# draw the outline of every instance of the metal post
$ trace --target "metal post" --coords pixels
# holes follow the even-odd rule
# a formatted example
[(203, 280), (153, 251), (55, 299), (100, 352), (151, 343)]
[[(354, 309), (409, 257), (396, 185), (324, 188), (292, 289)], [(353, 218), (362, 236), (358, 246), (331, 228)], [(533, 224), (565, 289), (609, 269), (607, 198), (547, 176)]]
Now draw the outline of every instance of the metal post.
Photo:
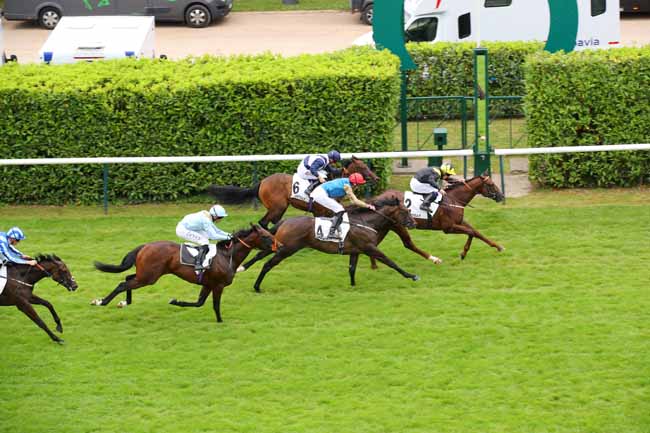
[(503, 203), (504, 205), (506, 201), (506, 199), (505, 180), (503, 155), (499, 155), (499, 168), (501, 175), (501, 190), (504, 196)]
[(485, 48), (476, 48), (474, 51), (474, 92), (475, 124), (474, 161), (474, 175), (479, 175), (485, 172), (491, 174), (490, 154), (491, 150), (489, 136), (489, 95), (488, 86), (489, 80), (488, 73), (488, 50)]
[(109, 169), (108, 168), (108, 164), (103, 164), (103, 199), (104, 215), (108, 214), (108, 173)]
[[(408, 147), (407, 124), (408, 120), (407, 107), (407, 94), (406, 83), (407, 73), (404, 69), (401, 73), (401, 92), (400, 105), (401, 127), (401, 131), (402, 151), (408, 151)], [(408, 167), (408, 158), (402, 158), (401, 163), (401, 167)]]

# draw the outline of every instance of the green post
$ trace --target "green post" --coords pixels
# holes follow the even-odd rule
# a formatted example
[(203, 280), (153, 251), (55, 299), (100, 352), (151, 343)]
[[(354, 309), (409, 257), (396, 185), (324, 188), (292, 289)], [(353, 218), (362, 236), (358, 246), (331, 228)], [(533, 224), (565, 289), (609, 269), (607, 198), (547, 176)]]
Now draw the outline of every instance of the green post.
[[(407, 74), (404, 69), (401, 73), (401, 86), (400, 109), (401, 135), (401, 144), (402, 142), (401, 151), (408, 151), (408, 135), (407, 131), (408, 119), (407, 92), (407, 84), (406, 86), (407, 78)], [(408, 167), (408, 158), (402, 158), (401, 163), (401, 167)]]
[[(443, 147), (447, 145), (447, 128), (435, 128), (433, 132), (434, 142), (436, 146), (437, 150), (443, 150)], [(430, 167), (434, 166), (439, 167), (442, 163), (442, 157), (438, 156), (439, 157), (428, 157), (428, 166)]]
[(108, 212), (108, 173), (109, 169), (108, 168), (108, 164), (103, 164), (103, 200), (104, 214), (106, 215)]
[(485, 48), (476, 48), (474, 51), (474, 98), (475, 120), (475, 138), (473, 151), (474, 155), (474, 175), (479, 175), (486, 172), (491, 176), (490, 152), (491, 152), (489, 132), (489, 102), (488, 71), (488, 50)]

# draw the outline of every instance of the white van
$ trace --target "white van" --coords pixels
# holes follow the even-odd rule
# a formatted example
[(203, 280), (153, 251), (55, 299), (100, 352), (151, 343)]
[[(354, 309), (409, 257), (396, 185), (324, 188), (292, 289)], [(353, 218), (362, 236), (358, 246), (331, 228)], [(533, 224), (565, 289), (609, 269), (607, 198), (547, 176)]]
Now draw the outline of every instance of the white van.
[(132, 57), (137, 58), (155, 58), (155, 32), (154, 17), (136, 16), (85, 16), (79, 17), (63, 16), (38, 53), (40, 61), (49, 64), (58, 64)]
[[(404, 0), (405, 41), (424, 42), (505, 41), (547, 41), (550, 28), (550, 12), (548, 0)], [(575, 50), (612, 47), (619, 45), (620, 33), (619, 0), (577, 0), (579, 23)], [(372, 44), (372, 31), (355, 40), (356, 45)]]

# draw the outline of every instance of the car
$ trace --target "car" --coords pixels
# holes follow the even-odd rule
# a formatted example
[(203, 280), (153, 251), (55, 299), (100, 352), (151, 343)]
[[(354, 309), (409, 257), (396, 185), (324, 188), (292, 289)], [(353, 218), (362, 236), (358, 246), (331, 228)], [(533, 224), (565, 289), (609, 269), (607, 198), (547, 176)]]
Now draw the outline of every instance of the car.
[(233, 7), (233, 0), (5, 0), (4, 15), (7, 20), (34, 20), (47, 29), (52, 29), (56, 26), (63, 15), (76, 16), (142, 15), (147, 16), (154, 16), (157, 21), (174, 21), (183, 22), (190, 27), (199, 28), (208, 26), (212, 21), (227, 16)]
[(351, 0), (351, 9), (353, 13), (357, 11), (361, 12), (360, 20), (364, 23), (368, 25), (372, 25), (373, 15), (373, 6), (374, 0)]

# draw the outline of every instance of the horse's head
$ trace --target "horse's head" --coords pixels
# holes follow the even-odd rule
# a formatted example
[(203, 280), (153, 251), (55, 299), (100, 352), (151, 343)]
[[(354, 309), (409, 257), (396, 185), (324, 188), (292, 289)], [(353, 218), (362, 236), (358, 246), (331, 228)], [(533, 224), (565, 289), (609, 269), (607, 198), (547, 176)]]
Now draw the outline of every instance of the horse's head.
[(360, 173), (364, 178), (366, 180), (374, 183), (378, 181), (379, 177), (374, 174), (364, 162), (360, 159), (353, 156), (350, 160), (346, 160), (343, 162), (344, 168), (344, 172), (347, 176), (353, 173)]
[(262, 227), (256, 224), (251, 224), (251, 228), (248, 234), (245, 238), (246, 243), (254, 247), (264, 251), (276, 251), (281, 245), (271, 233)]
[(77, 283), (64, 262), (60, 258), (55, 255), (42, 255), (35, 258), (39, 267), (50, 277), (58, 283), (62, 285), (70, 291), (75, 291), (78, 287)]
[(375, 202), (374, 205), (379, 213), (390, 219), (396, 223), (404, 226), (410, 229), (415, 227), (416, 223), (409, 211), (404, 205), (401, 200), (395, 196), (391, 196), (388, 198), (382, 199)]
[(480, 194), (497, 202), (500, 202), (504, 200), (504, 196), (498, 187), (492, 180), (488, 175), (484, 174), (480, 178), (482, 182), (478, 191)]

